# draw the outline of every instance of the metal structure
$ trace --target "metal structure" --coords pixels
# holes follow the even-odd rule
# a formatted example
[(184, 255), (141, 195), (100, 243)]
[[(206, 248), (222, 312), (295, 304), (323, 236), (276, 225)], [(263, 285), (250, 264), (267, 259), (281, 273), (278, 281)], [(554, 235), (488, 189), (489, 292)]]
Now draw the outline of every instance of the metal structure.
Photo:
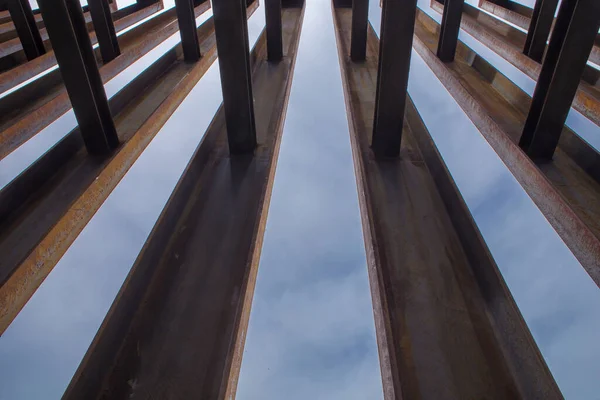
[[(8, 0), (8, 11), (0, 11), (0, 162), (72, 109), (78, 124), (0, 189), (0, 333), (4, 332), (138, 157), (218, 57), (224, 100), (152, 231), (65, 394), (65, 398), (180, 398), (231, 399), (235, 394), (264, 229), (304, 13), (303, 0), (265, 0), (266, 26), (255, 47), (249, 49), (247, 20), (258, 7), (258, 0), (175, 0), (175, 8), (164, 10), (161, 1), (144, 0), (119, 10), (115, 1), (89, 0), (89, 9), (75, 0), (38, 0), (41, 10), (32, 11), (26, 0)], [(599, 62), (600, 3), (596, 0), (563, 0), (552, 30), (555, 0), (538, 0), (534, 10), (507, 0), (481, 1), (478, 9), (460, 0), (431, 1), (442, 16), (441, 25), (417, 8), (417, 0), (384, 0), (380, 39), (368, 22), (368, 0), (333, 0), (332, 7), (361, 207), (385, 395), (385, 399), (491, 398), (556, 399), (563, 398), (474, 220), (407, 91), (413, 48), (423, 59), (489, 143), (593, 279), (600, 287), (600, 153), (564, 124), (571, 107), (600, 125), (599, 71), (586, 61)], [(533, 98), (458, 39), (461, 28), (537, 82)], [(159, 57), (115, 94), (107, 95), (105, 84), (179, 30), (180, 43)], [(198, 26), (196, 18), (212, 7), (213, 16)], [(529, 30), (523, 34), (505, 21)]]

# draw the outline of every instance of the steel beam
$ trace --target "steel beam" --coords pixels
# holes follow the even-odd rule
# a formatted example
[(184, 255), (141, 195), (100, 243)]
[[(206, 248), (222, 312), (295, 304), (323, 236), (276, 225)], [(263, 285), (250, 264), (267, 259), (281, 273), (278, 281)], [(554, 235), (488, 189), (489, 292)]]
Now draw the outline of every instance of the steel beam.
[(403, 124), (412, 45), (416, 10), (416, 0), (392, 0), (383, 2), (381, 22), (381, 40), (379, 46), (379, 59), (372, 142), (372, 148), (376, 156), (395, 157), (399, 156)]
[(277, 62), (281, 60), (283, 56), (282, 29), (282, 24), (281, 13), (282, 7), (281, 0), (265, 0), (266, 31), (268, 61), (273, 62)]
[(558, 5), (558, 0), (537, 0), (535, 4), (533, 15), (529, 27), (524, 49), (524, 53), (534, 60), (538, 62), (542, 61), (547, 42), (549, 37), (557, 5)]
[(437, 54), (441, 61), (446, 62), (452, 62), (455, 56), (462, 15), (464, 0), (447, 0), (444, 8), (442, 21), (438, 43)]
[(248, 33), (245, 2), (238, 0), (213, 0), (213, 10), (218, 58), (220, 70), (223, 100), (228, 136), (230, 154), (239, 154), (252, 153), (257, 144), (249, 53)]
[(78, 0), (39, 0), (39, 4), (60, 70), (64, 82), (85, 143), (89, 153), (94, 154), (106, 154), (118, 146), (119, 141), (95, 58), (82, 10)]
[(8, 0), (8, 6), (10, 14), (25, 54), (28, 60), (31, 60), (45, 53), (45, 48), (30, 5), (28, 0)]
[(195, 62), (199, 60), (201, 56), (200, 47), (197, 34), (196, 27), (194, 8), (192, 0), (175, 0), (176, 10), (184, 56), (185, 61), (191, 62)]
[(534, 93), (531, 106), (519, 144), (532, 159), (551, 159), (553, 155), (576, 92), (588, 58), (600, 27), (600, 3), (596, 0), (563, 0), (540, 75)]
[(120, 54), (120, 50), (108, 0), (88, 0), (88, 4), (97, 39), (102, 57), (103, 62), (106, 63), (110, 62)]
[(367, 36), (368, 22), (368, 16), (369, 0), (352, 0), (352, 22), (351, 41), (350, 56), (352, 61), (364, 61), (366, 57)]

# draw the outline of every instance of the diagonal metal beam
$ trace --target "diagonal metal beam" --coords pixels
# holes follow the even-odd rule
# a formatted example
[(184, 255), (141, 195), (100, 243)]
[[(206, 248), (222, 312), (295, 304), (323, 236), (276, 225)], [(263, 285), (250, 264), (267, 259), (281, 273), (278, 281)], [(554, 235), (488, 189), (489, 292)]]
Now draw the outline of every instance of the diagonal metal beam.
[(28, 0), (7, 0), (8, 8), (13, 22), (27, 59), (31, 60), (45, 53), (45, 48), (30, 5)]
[(176, 10), (184, 56), (185, 61), (192, 62), (198, 61), (201, 56), (200, 47), (197, 34), (193, 0), (175, 0)]
[(39, 4), (60, 70), (66, 88), (88, 152), (92, 154), (106, 154), (118, 146), (119, 141), (114, 123), (112, 118), (87, 29), (81, 6), (78, 0), (39, 0)]
[(543, 56), (550, 33), (556, 9), (558, 4), (558, 0), (537, 0), (534, 9), (527, 35), (524, 51), (525, 54), (537, 62), (542, 62)]
[(446, 0), (444, 8), (437, 51), (437, 55), (440, 60), (444, 62), (452, 62), (455, 56), (462, 15), (464, 0)]
[(596, 0), (563, 0), (559, 12), (547, 53), (534, 93), (531, 106), (519, 144), (532, 159), (551, 159), (553, 155), (576, 92), (588, 58), (600, 27), (600, 3)]
[(248, 33), (245, 2), (238, 0), (213, 0), (213, 10), (218, 58), (220, 70), (223, 101), (228, 137), (229, 149), (232, 154), (241, 154), (252, 153), (257, 143), (250, 67)]
[(100, 50), (103, 62), (107, 63), (111, 61), (115, 58), (120, 55), (120, 50), (108, 0), (88, 0), (88, 4), (93, 24)]
[(379, 47), (379, 59), (372, 142), (372, 148), (376, 156), (387, 157), (395, 157), (399, 155), (400, 149), (411, 54), (416, 11), (416, 0), (388, 0), (383, 2), (381, 22), (381, 39)]

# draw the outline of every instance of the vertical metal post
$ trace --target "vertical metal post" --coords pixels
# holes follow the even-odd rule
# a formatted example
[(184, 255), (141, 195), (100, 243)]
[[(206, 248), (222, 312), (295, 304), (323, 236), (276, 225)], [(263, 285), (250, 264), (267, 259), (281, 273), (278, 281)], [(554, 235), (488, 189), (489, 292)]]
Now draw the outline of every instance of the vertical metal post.
[(30, 5), (28, 0), (7, 0), (9, 12), (26, 56), (29, 61), (45, 53), (45, 48)]
[(220, 70), (224, 109), (228, 136), (230, 154), (239, 154), (252, 153), (256, 145), (256, 133), (250, 64), (247, 25), (246, 2), (242, 0), (213, 0), (213, 11), (218, 58)]
[(88, 5), (100, 49), (101, 55), (104, 63), (110, 62), (120, 54), (120, 49), (109, 5), (107, 0), (88, 0)]
[(462, 15), (464, 0), (446, 0), (444, 8), (442, 21), (438, 43), (437, 55), (440, 60), (444, 62), (453, 62), (455, 56)]
[(272, 62), (279, 62), (283, 57), (282, 28), (282, 20), (281, 16), (282, 8), (281, 0), (265, 0), (266, 29), (267, 41), (267, 50), (268, 60)]
[(364, 61), (366, 57), (367, 34), (368, 24), (368, 16), (369, 0), (352, 0), (352, 20), (351, 43), (351, 47), (350, 56), (352, 61)]
[(175, 0), (175, 4), (184, 56), (185, 61), (192, 62), (198, 61), (201, 57), (200, 47), (197, 34), (197, 29), (196, 25), (193, 1), (191, 0)]
[(538, 62), (542, 61), (544, 53), (554, 18), (554, 15), (558, 4), (558, 0), (536, 0), (533, 13), (528, 31), (524, 50), (524, 54)]
[(372, 144), (372, 149), (377, 157), (397, 157), (400, 152), (401, 139), (402, 133), (413, 37), (417, 0), (384, 0), (381, 20), (379, 58)]
[(106, 154), (118, 146), (119, 141), (95, 58), (82, 10), (79, 0), (38, 0), (43, 19), (51, 41), (63, 80), (66, 88), (88, 152), (92, 154)]
[(531, 106), (520, 141), (520, 145), (532, 159), (541, 160), (547, 160), (552, 158), (587, 61), (600, 27), (600, 2), (596, 0), (563, 0), (534, 94)]

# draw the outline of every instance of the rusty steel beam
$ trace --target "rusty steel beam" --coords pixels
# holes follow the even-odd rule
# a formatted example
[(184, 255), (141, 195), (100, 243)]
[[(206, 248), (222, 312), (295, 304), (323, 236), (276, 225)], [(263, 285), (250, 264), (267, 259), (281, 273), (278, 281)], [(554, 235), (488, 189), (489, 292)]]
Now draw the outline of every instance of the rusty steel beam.
[(464, 0), (447, 0), (444, 8), (442, 21), (438, 43), (437, 56), (444, 62), (451, 62), (454, 60), (460, 28), (460, 22), (461, 22)]
[[(444, 398), (453, 399), (481, 398), (492, 399), (518, 398), (537, 399), (563, 399), (533, 339), (452, 177), (411, 100), (407, 98), (400, 157), (382, 160), (373, 155), (368, 144), (373, 122), (373, 97), (377, 86), (378, 40), (374, 31), (369, 29), (366, 61), (360, 64), (349, 61), (351, 15), (348, 9), (335, 8), (335, 25), (357, 182), (382, 373), (384, 397), (388, 399)], [(432, 55), (440, 65), (444, 65), (435, 55), (435, 40)]]
[[(510, 26), (504, 22), (487, 14), (468, 4), (465, 4), (461, 24), (461, 28), (499, 55), (508, 61), (532, 79), (537, 81), (541, 71), (541, 65), (525, 55), (522, 51), (526, 37), (524, 33)], [(584, 75), (577, 91), (572, 107), (581, 113), (596, 124), (600, 126), (600, 89), (598, 85), (600, 77), (600, 72), (589, 66), (586, 66)], [(442, 14), (444, 7), (433, 1), (431, 7)]]
[(28, 60), (31, 60), (45, 53), (45, 48), (28, 0), (8, 0), (8, 5), (11, 17), (18, 35), (21, 44)]
[(283, 55), (282, 28), (281, 12), (282, 12), (282, 0), (264, 0), (266, 25), (267, 57), (270, 62), (278, 62), (282, 59)]
[(50, 38), (60, 71), (86, 146), (89, 153), (96, 155), (107, 154), (119, 145), (118, 135), (111, 115), (103, 85), (87, 30), (81, 7), (78, 0), (40, 0), (39, 4)]
[(381, 23), (381, 40), (379, 44), (379, 62), (375, 100), (372, 146), (373, 152), (379, 157), (395, 157), (399, 156), (404, 116), (405, 102), (407, 90), (417, 0), (407, 0), (405, 1), (384, 1), (382, 10)]
[(352, 0), (352, 24), (351, 41), (350, 56), (353, 61), (364, 61), (366, 56), (367, 37), (368, 27), (368, 18), (369, 0)]
[(196, 31), (196, 27), (194, 7), (192, 0), (175, 0), (175, 3), (181, 41), (183, 48), (185, 60), (189, 62), (195, 62), (199, 60), (201, 56), (199, 43)]
[(534, 60), (541, 63), (546, 48), (546, 44), (548, 40), (554, 19), (554, 15), (558, 4), (558, 0), (537, 0), (535, 4), (533, 15), (529, 26), (524, 49), (524, 54), (525, 54)]
[(530, 16), (524, 15), (518, 12), (508, 8), (503, 7), (487, 0), (483, 0), (479, 2), (479, 7), (493, 14), (526, 30), (529, 28), (530, 23), (531, 19)]
[[(180, 398), (225, 399), (234, 398), (263, 236), (269, 200), (288, 98), (303, 12), (301, 8), (287, 8), (282, 13), (284, 57), (280, 63), (267, 63), (266, 36), (263, 32), (253, 51), (253, 79), (255, 83), (257, 135), (261, 144), (255, 157), (230, 155), (227, 143), (226, 115), (222, 106), (217, 113), (152, 231), (65, 394), (65, 399), (98, 398)], [(232, 213), (231, 207), (244, 211)], [(182, 358), (178, 356), (185, 353), (191, 356)], [(138, 385), (129, 385), (134, 378)], [(169, 326), (180, 326), (175, 331)]]
[(600, 285), (600, 204), (597, 200), (600, 196), (600, 153), (569, 129), (564, 128), (553, 160), (535, 163), (518, 145), (532, 99), (511, 81), (460, 41), (455, 63), (443, 64), (434, 56), (438, 25), (435, 21), (423, 13), (419, 13), (416, 26), (415, 49), (440, 80), (498, 155), (596, 284)]
[(120, 54), (119, 46), (108, 0), (88, 0), (88, 4), (94, 28), (102, 57), (103, 62), (106, 63), (110, 62)]
[(243, 154), (252, 153), (256, 145), (256, 132), (249, 53), (246, 11), (243, 3), (238, 0), (214, 0), (213, 5), (213, 13), (215, 20), (215, 30), (223, 96), (223, 102), (227, 125), (229, 147), (231, 154)]
[(596, 0), (563, 0), (542, 69), (534, 92), (532, 104), (519, 145), (534, 159), (551, 160), (558, 144), (562, 130), (574, 98), (589, 55), (600, 27), (600, 3)]
[[(0, 336), (53, 268), (137, 158), (210, 66), (216, 58), (213, 18), (210, 18), (198, 28), (203, 56), (199, 62), (192, 64), (183, 62), (183, 49), (179, 45), (169, 51), (114, 97), (110, 104), (121, 139), (123, 143), (110, 158), (95, 159), (87, 156), (77, 128), (71, 132), (61, 141), (0, 192), (0, 253), (11, 255), (0, 259)], [(248, 15), (252, 14), (258, 6), (255, 2), (248, 10)]]
[[(100, 67), (101, 78), (105, 83), (143, 56), (179, 29), (174, 8), (153, 18), (123, 35), (119, 37), (122, 54), (112, 62)], [(5, 156), (60, 116), (70, 108), (70, 104), (67, 92), (63, 90), (49, 101), (45, 98), (25, 115), (20, 114), (9, 122), (8, 126), (0, 131), (0, 159)], [(210, 8), (210, 2), (205, 2), (195, 8), (196, 17)]]

